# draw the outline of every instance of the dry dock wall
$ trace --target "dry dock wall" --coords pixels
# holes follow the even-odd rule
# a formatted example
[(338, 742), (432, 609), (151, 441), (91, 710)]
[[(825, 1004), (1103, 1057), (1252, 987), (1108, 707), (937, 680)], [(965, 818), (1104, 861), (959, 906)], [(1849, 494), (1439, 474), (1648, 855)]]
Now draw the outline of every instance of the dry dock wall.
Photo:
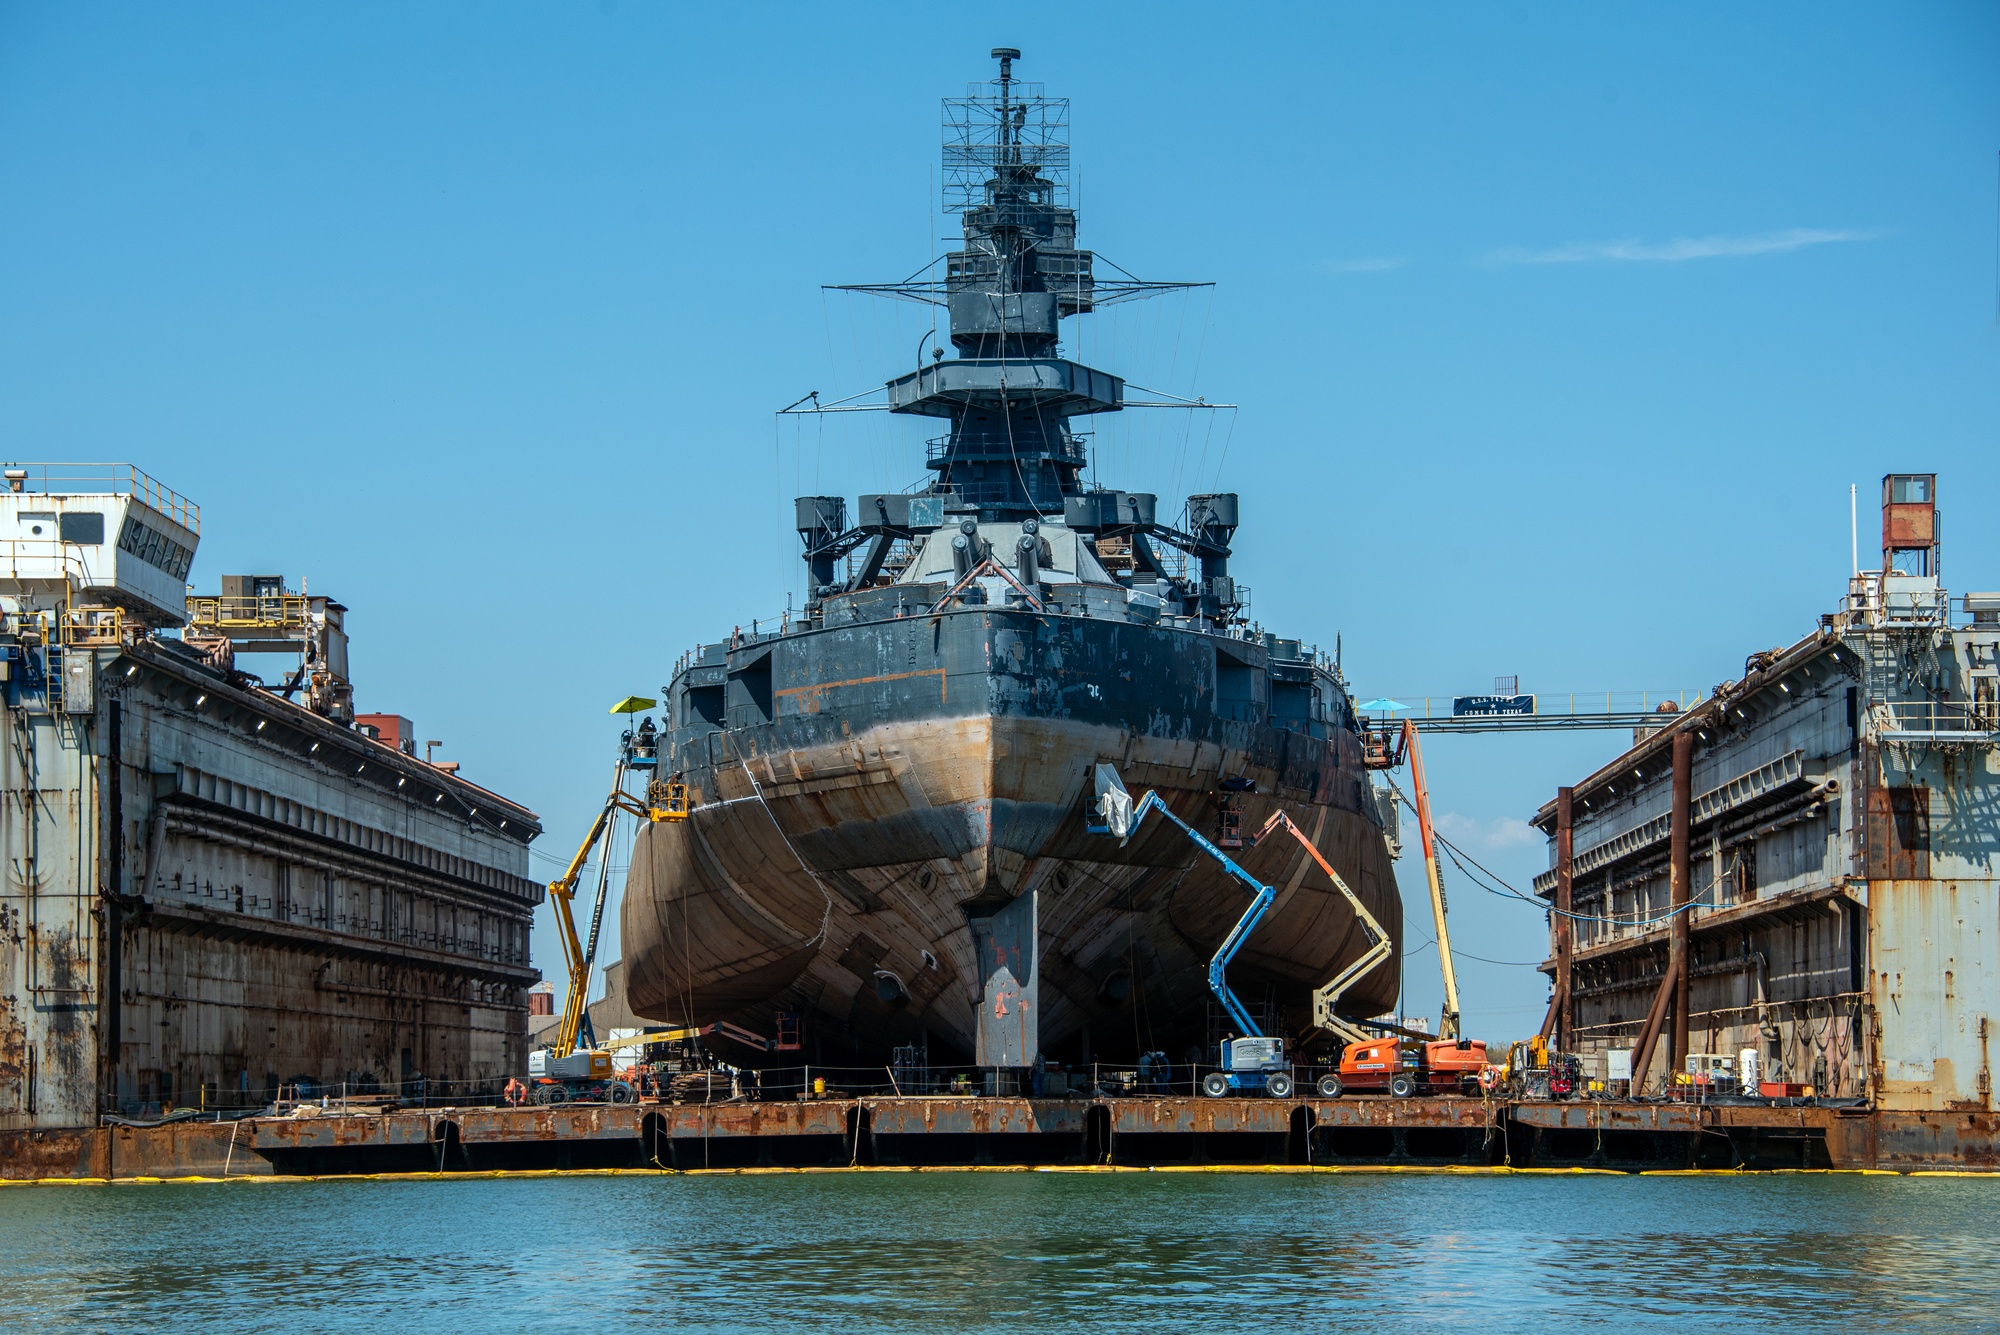
[[(1568, 939), (1555, 927), (1546, 971), (1557, 981), (1547, 1033), (1585, 1057), (1642, 1047), (1650, 1015), (1658, 1036), (1634, 1083), (1658, 1088), (1684, 1072), (1686, 1054), (1757, 1052), (1763, 1077), (1887, 1110), (1937, 1113), (1993, 1110), (1991, 1018), (2000, 1014), (2000, 702), (2000, 625), (1985, 615), (1957, 624), (1937, 580), (1862, 574), (1841, 611), (1791, 647), (1751, 656), (1744, 674), (1542, 808), (1535, 821), (1550, 837), (1550, 868), (1535, 884), (1554, 910), (1574, 912)], [(1675, 868), (1674, 740), (1689, 748), (1685, 867)], [(1674, 918), (1686, 917), (1685, 947), (1675, 942)], [(1685, 982), (1672, 979), (1683, 948)], [(1608, 1075), (1593, 1059), (1585, 1074)]]
[(142, 639), (119, 648), (69, 650), (68, 672), (38, 674), (14, 651), (0, 767), (5, 803), (0, 835), (0, 1130), (94, 1127), (103, 1113), (145, 1113), (163, 1106), (263, 1107), (285, 1082), (368, 1089), (424, 1078), (437, 1093), (484, 1088), (524, 1069), (529, 927), (543, 888), (524, 875), (536, 818), (527, 810), (201, 662), (175, 645)]

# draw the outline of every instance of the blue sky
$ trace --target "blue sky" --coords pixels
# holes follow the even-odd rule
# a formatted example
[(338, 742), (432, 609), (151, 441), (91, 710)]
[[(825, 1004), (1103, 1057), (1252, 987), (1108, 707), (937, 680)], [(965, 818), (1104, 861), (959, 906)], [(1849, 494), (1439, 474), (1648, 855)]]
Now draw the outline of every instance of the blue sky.
[[(551, 860), (568, 854), (609, 776), (612, 699), (657, 690), (683, 648), (780, 609), (798, 580), (789, 496), (899, 488), (921, 474), (923, 426), (874, 416), (777, 424), (771, 411), (805, 393), (859, 392), (907, 366), (929, 319), (920, 309), (821, 292), (820, 284), (901, 278), (947, 246), (937, 202), (938, 100), (991, 73), (990, 46), (1022, 46), (1021, 74), (1071, 98), (1084, 243), (1144, 277), (1215, 279), (1217, 288), (1070, 322), (1069, 348), (1143, 386), (1242, 405), (1228, 414), (1130, 413), (1098, 425), (1102, 480), (1175, 498), (1221, 485), (1243, 495), (1237, 570), (1265, 627), (1342, 648), (1361, 693), (1482, 691), (1501, 673), (1536, 691), (1707, 689), (1832, 606), (1847, 568), (1846, 486), (1869, 492), (1885, 470), (1938, 470), (1950, 585), (2000, 588), (1996, 284), (2000, 15), (1991, 5), (1087, 7), (677, 7), (608, 1), (581, 5), (4, 5), (0, 16), (0, 452), (15, 459), (129, 459), (203, 505), (199, 585), (230, 571), (283, 571), (349, 603), (360, 707), (409, 714), (470, 776), (540, 810)], [(1441, 739), (1428, 752), (1446, 829), (1519, 884), (1546, 861), (1522, 818), (1617, 749), (1617, 735)], [(1451, 905), (1460, 945), (1497, 961), (1540, 957), (1541, 916), (1457, 882)], [(1537, 1024), (1546, 990), (1528, 968), (1462, 964), (1473, 1032), (1508, 1038)], [(1435, 1007), (1435, 958), (1412, 934), (1411, 1010)]]

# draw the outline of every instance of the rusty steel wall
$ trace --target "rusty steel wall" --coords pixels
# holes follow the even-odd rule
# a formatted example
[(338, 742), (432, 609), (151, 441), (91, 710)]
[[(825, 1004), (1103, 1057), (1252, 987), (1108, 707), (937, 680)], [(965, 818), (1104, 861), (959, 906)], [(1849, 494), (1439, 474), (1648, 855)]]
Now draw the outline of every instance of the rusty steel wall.
[(442, 1094), (459, 1082), (499, 1082), (525, 1068), (529, 927), (543, 888), (527, 878), (527, 841), (540, 831), (531, 812), (156, 645), (100, 652), (90, 713), (66, 713), (49, 697), (9, 693), (0, 851), (0, 1129), (91, 1126), (103, 1112), (145, 1113), (167, 1106), (262, 1107), (283, 1081), (384, 1090), (421, 1077)]
[[(1832, 623), (1785, 651), (1753, 656), (1744, 678), (1669, 728), (1696, 731), (1694, 792), (1734, 792), (1735, 813), (1693, 830), (1689, 1049), (1696, 1052), (1758, 1051), (1769, 1079), (1811, 1085), (1823, 1095), (1866, 1100), (1883, 1109), (1976, 1111), (1993, 1109), (1989, 1029), (2000, 1008), (2000, 898), (1993, 881), (2000, 850), (2000, 752), (1986, 716), (1945, 702), (1983, 699), (1978, 677), (1992, 675), (2000, 633), (1989, 627), (1883, 630)], [(1577, 924), (1571, 1002), (1579, 1051), (1629, 1047), (1656, 994), (1666, 962), (1666, 925), (1630, 923), (1667, 913), (1664, 847), (1645, 842), (1666, 809), (1668, 779), (1658, 735), (1647, 738), (1578, 786), (1572, 843), (1578, 861), (1625, 838), (1633, 851), (1575, 874), (1573, 896), (1578, 912), (1614, 911)], [(1554, 802), (1537, 814), (1555, 855)], [(1664, 1042), (1649, 1069), (1656, 1081), (1670, 1071)], [(1553, 871), (1536, 881), (1538, 892), (1553, 895)]]
[(1035, 1100), (1008, 1098), (882, 1098), (781, 1103), (572, 1105), (555, 1108), (451, 1108), (190, 1122), (158, 1127), (0, 1133), (0, 1180), (410, 1172), (444, 1174), (525, 1168), (640, 1168), (680, 1170), (893, 1165), (1286, 1164), (1307, 1168), (1494, 1166), (1645, 1171), (1804, 1169), (1992, 1172), (2000, 1163), (2000, 1120), (1990, 1113), (1597, 1101), (1519, 1102), (1442, 1098), (1309, 1100), (1172, 1098)]
[(0, 1127), (85, 1125), (95, 1123), (97, 991), (100, 961), (95, 874), (97, 818), (89, 720), (60, 713), (36, 715), (9, 708), (0, 774), (6, 810), (0, 828), (0, 993)]

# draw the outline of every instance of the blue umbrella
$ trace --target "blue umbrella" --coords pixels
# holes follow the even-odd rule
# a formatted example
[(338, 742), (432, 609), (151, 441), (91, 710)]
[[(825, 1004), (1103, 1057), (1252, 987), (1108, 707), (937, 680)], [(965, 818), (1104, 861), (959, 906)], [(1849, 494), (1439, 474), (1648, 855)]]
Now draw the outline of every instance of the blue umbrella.
[(1386, 698), (1379, 698), (1358, 706), (1361, 711), (1385, 712), (1407, 711), (1410, 707), (1397, 701)]

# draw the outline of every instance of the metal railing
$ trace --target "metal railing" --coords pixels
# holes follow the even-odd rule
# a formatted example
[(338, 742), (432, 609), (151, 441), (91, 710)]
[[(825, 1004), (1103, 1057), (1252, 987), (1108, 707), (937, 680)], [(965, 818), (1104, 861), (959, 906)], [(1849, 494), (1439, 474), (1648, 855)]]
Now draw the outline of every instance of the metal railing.
[(1991, 739), (2000, 731), (2000, 704), (1992, 701), (1896, 701), (1871, 703), (1868, 710), (1869, 727), (1880, 740)]
[(1533, 702), (1526, 713), (1479, 709), (1464, 713), (1455, 713), (1459, 700), (1491, 698), (1482, 693), (1465, 696), (1388, 696), (1389, 706), (1359, 709), (1364, 716), (1387, 719), (1409, 718), (1426, 731), (1474, 732), (1523, 730), (1657, 728), (1671, 723), (1676, 716), (1702, 703), (1706, 696), (1701, 691), (1521, 692)]
[(288, 633), (301, 633), (310, 626), (310, 600), (305, 594), (288, 594), (250, 597), (190, 596), (185, 600), (189, 625), (199, 628), (213, 627), (219, 630), (267, 630)]
[(200, 534), (200, 507), (128, 463), (67, 462), (63, 463), (7, 463), (6, 471), (22, 475), (5, 479), (12, 490), (48, 494), (106, 494), (130, 496), (193, 533)]
[[(1053, 441), (1036, 441), (1032, 446), (1024, 441), (1019, 452), (1023, 454), (1050, 457), (1060, 461), (1078, 464), (1088, 464), (1088, 444), (1080, 438), (1066, 436)], [(951, 451), (951, 437), (945, 436), (926, 440), (926, 464), (935, 464), (943, 460)], [(989, 458), (975, 446), (966, 446), (968, 460)]]
[(64, 606), (60, 620), (61, 643), (66, 648), (115, 648), (124, 646), (127, 636), (125, 614), (121, 608), (102, 606)]
[[(55, 539), (31, 539), (0, 539), (0, 577), (12, 581), (31, 580), (53, 582), (60, 579), (71, 588), (84, 587), (90, 576), (74, 544), (67, 544)], [(27, 574), (23, 573), (23, 566), (30, 568)]]
[(106, 1115), (135, 1119), (181, 1118), (191, 1113), (202, 1118), (229, 1119), (265, 1114), (285, 1115), (295, 1108), (311, 1105), (330, 1113), (372, 1109), (392, 1105), (404, 1107), (499, 1106), (505, 1102), (508, 1077), (456, 1080), (416, 1077), (401, 1081), (382, 1081), (366, 1078), (350, 1081), (287, 1080), (274, 1087), (232, 1088), (210, 1081), (199, 1082), (180, 1102), (173, 1097), (140, 1099), (103, 1096), (99, 1110)]

